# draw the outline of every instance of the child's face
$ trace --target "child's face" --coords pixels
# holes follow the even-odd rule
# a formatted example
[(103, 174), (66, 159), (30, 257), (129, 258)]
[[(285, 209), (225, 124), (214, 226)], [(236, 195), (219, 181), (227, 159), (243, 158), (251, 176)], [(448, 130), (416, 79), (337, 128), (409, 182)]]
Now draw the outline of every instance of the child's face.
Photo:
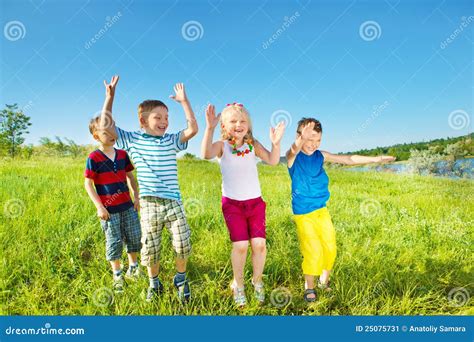
[(96, 141), (100, 142), (101, 145), (105, 147), (109, 147), (114, 145), (116, 141), (117, 136), (112, 134), (106, 130), (102, 129), (98, 129), (94, 134), (93, 136)]
[(229, 135), (233, 137), (237, 140), (243, 139), (249, 130), (249, 122), (247, 117), (244, 113), (238, 112), (234, 112), (229, 115), (222, 123), (222, 127), (227, 133)]
[(149, 114), (141, 118), (141, 122), (142, 126), (147, 134), (155, 135), (156, 136), (160, 136), (164, 135), (168, 127), (168, 111), (165, 107), (159, 106), (152, 109)]
[(302, 149), (303, 152), (308, 155), (312, 155), (319, 147), (321, 142), (322, 133), (320, 132), (313, 131), (310, 138), (305, 140)]

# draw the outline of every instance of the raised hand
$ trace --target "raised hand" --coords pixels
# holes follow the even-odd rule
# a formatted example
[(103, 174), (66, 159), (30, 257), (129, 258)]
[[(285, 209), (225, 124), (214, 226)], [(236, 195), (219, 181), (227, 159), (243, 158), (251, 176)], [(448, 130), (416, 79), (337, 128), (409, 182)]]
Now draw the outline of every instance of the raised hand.
[(314, 122), (310, 122), (303, 126), (303, 127), (301, 130), (301, 137), (303, 140), (307, 140), (311, 138), (313, 135), (315, 131), (314, 130), (315, 124)]
[(270, 128), (270, 139), (272, 143), (272, 144), (276, 145), (279, 144), (283, 136), (285, 130), (285, 126), (284, 122), (279, 122), (277, 126), (275, 128), (271, 127)]
[(182, 103), (188, 100), (186, 95), (185, 88), (183, 83), (177, 83), (174, 87), (175, 95), (170, 95), (170, 98), (174, 100), (179, 103)]
[(114, 97), (115, 93), (115, 89), (119, 79), (119, 77), (118, 75), (114, 75), (111, 80), (110, 83), (108, 83), (104, 80), (103, 82), (106, 89), (106, 96), (109, 97)]
[(216, 117), (215, 112), (215, 106), (210, 104), (209, 104), (206, 109), (206, 123), (207, 127), (211, 128), (215, 128), (217, 125), (220, 119), (221, 114), (219, 113)]

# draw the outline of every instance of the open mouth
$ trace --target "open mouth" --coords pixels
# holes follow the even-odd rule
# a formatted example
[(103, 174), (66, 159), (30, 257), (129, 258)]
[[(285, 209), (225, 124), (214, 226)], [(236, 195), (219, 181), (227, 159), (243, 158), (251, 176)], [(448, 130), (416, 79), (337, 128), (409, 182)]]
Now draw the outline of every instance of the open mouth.
[(236, 134), (237, 132), (239, 134), (244, 132), (244, 130), (242, 129), (236, 129), (234, 130)]

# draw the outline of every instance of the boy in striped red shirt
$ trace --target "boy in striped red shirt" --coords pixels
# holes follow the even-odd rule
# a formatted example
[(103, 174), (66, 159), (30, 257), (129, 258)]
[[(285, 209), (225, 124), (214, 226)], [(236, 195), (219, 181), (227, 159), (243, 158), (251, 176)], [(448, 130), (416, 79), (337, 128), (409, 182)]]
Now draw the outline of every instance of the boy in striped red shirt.
[[(140, 272), (137, 260), (137, 255), (141, 248), (141, 230), (137, 212), (139, 207), (138, 187), (132, 172), (134, 168), (125, 150), (114, 149), (114, 145), (117, 137), (112, 134), (106, 128), (99, 116), (90, 120), (89, 129), (95, 140), (100, 143), (100, 147), (88, 156), (85, 173), (85, 187), (87, 192), (97, 209), (97, 213), (100, 219), (102, 228), (106, 237), (106, 258), (110, 263), (114, 274), (113, 279), (114, 289), (118, 292), (123, 291), (123, 282), (121, 260), (123, 244), (125, 241), (129, 263), (129, 268), (125, 276), (132, 278), (138, 278)], [(111, 84), (106, 84), (106, 99), (103, 110), (111, 111), (114, 92), (118, 79), (112, 79)], [(132, 202), (129, 190), (129, 185), (133, 191), (134, 201)]]

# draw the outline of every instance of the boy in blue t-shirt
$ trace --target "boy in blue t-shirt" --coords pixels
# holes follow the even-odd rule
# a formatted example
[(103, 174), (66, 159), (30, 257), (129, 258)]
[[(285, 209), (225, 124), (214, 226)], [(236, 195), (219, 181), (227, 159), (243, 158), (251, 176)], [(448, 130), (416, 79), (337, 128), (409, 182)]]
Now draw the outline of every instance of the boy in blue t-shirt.
[(319, 275), (318, 286), (322, 290), (330, 291), (329, 282), (330, 273), (333, 267), (336, 255), (336, 246), (335, 231), (326, 204), (330, 195), (328, 188), (329, 180), (323, 166), (324, 161), (350, 165), (395, 161), (395, 157), (387, 156), (372, 157), (355, 155), (336, 155), (318, 149), (321, 142), (322, 130), (321, 123), (313, 118), (303, 118), (298, 123), (296, 140), (286, 154), (288, 168), (292, 183), (292, 206), (300, 247), (303, 257), (302, 267), (305, 278), (304, 300), (308, 302), (316, 301), (316, 294), (314, 288), (314, 277)]

